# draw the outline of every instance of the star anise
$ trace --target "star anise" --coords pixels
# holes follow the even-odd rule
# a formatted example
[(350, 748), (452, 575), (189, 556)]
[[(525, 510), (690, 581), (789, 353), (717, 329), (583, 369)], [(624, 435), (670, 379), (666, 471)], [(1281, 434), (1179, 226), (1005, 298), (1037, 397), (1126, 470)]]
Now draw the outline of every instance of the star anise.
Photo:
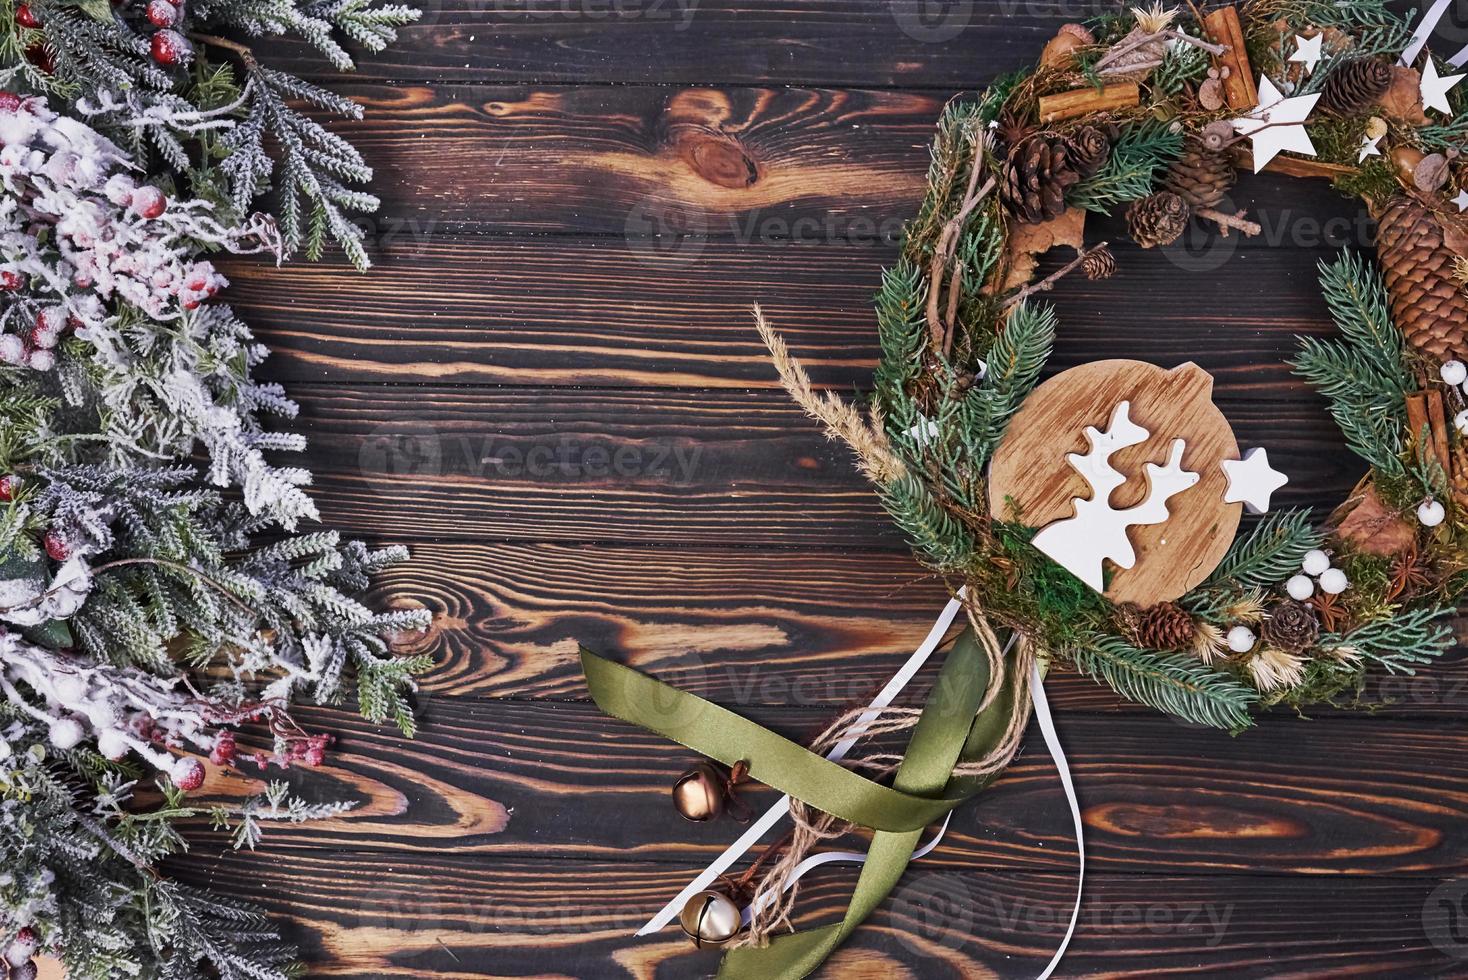
[(1414, 546), (1393, 559), (1390, 569), (1391, 581), (1386, 597), (1389, 602), (1433, 585), (1433, 576), (1419, 550)]
[(1324, 630), (1329, 633), (1339, 633), (1349, 617), (1349, 612), (1339, 601), (1336, 595), (1322, 592), (1315, 595), (1309, 601), (1309, 605), (1315, 610)]

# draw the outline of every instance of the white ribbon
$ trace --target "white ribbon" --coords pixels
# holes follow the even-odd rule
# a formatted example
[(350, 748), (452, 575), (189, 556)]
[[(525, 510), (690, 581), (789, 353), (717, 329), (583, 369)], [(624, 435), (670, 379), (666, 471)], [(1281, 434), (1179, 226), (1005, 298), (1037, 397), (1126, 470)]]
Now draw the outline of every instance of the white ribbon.
[[(1031, 665), (1030, 683), (1034, 717), (1056, 766), (1073, 819), (1079, 862), (1077, 893), (1069, 925), (1061, 943), (1038, 980), (1048, 980), (1064, 956), (1073, 937), (1081, 908), (1085, 867), (1083, 823), (1069, 768), (1051, 714), (1037, 661)], [(707, 888), (788, 813), (789, 795), (783, 796), (740, 837), (635, 934), (641, 936), (656, 932), (669, 923), (692, 895)], [(961, 607), (960, 596), (950, 601), (921, 645), (851, 727), (847, 735), (826, 757), (837, 762), (846, 755), (883, 708), (887, 707), (918, 672), (937, 647)], [(866, 854), (848, 851), (826, 851), (803, 859), (783, 886), (782, 892), (795, 884), (808, 872), (830, 863), (865, 863)], [(913, 860), (925, 857), (942, 841), (952, 815), (950, 811), (932, 839), (913, 853)], [(753, 904), (741, 911), (742, 922), (747, 925), (756, 910)], [(1011, 636), (1006, 653), (1016, 637)]]
[(1038, 980), (1048, 980), (1061, 960), (1070, 943), (1077, 925), (1082, 899), (1085, 868), (1085, 854), (1082, 819), (1069, 768), (1052, 717), (1037, 660), (1031, 667), (1031, 694), (1034, 716), (1040, 728), (1044, 740), (1056, 765), (1073, 819), (1079, 862), (1076, 898), (1070, 922), (1063, 940)]
[[(1453, 0), (1435, 0), (1433, 6), (1424, 14), (1421, 22), (1412, 36), (1403, 52), (1400, 64), (1409, 67), (1414, 64), (1418, 56), (1427, 43), (1437, 25), (1452, 4)], [(1456, 57), (1468, 58), (1468, 48)], [(1462, 62), (1453, 61), (1456, 66)]]

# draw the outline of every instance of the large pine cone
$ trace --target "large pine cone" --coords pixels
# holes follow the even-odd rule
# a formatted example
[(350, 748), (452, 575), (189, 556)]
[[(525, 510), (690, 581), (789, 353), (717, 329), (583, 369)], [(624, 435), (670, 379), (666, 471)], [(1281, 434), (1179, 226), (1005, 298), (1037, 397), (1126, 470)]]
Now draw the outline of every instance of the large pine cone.
[(1139, 647), (1157, 650), (1186, 650), (1193, 644), (1197, 635), (1197, 627), (1192, 615), (1174, 602), (1164, 602), (1142, 609), (1129, 610), (1134, 619), (1129, 638)]
[(1191, 212), (1187, 203), (1179, 194), (1169, 191), (1161, 191), (1134, 202), (1128, 210), (1127, 217), (1131, 234), (1134, 240), (1144, 248), (1165, 246), (1175, 241), (1183, 234), (1191, 217)]
[(1378, 58), (1349, 60), (1335, 68), (1327, 78), (1322, 90), (1320, 105), (1325, 111), (1342, 116), (1359, 114), (1375, 104), (1390, 88), (1393, 77), (1391, 66)]
[(1390, 296), (1393, 320), (1415, 350), (1435, 362), (1468, 356), (1468, 295), (1452, 273), (1457, 254), (1445, 241), (1444, 220), (1416, 200), (1402, 196), (1391, 201), (1378, 216), (1378, 255)]
[(1076, 147), (1069, 138), (1055, 134), (1039, 133), (1022, 138), (1011, 147), (1006, 160), (1000, 194), (1009, 211), (1022, 223), (1035, 224), (1057, 217), (1065, 211), (1065, 193), (1084, 177), (1076, 159)]
[(1210, 151), (1200, 143), (1193, 142), (1188, 145), (1179, 159), (1173, 163), (1163, 181), (1165, 189), (1177, 194), (1193, 209), (1211, 209), (1217, 207), (1233, 187), (1237, 178), (1237, 171), (1226, 153)]
[(1272, 608), (1262, 623), (1261, 636), (1267, 644), (1289, 653), (1298, 654), (1315, 644), (1320, 634), (1320, 623), (1314, 611), (1308, 606), (1298, 602), (1281, 602)]

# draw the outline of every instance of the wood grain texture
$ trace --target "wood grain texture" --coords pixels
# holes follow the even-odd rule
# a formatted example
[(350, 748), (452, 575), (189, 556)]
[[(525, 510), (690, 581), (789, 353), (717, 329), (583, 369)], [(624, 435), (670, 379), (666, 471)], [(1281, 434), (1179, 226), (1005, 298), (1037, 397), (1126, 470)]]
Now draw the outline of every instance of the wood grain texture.
[[(749, 309), (758, 300), (821, 385), (868, 388), (877, 353), (871, 297), (893, 249), (808, 238), (793, 241), (686, 240), (687, 254), (660, 254), (623, 239), (540, 237), (507, 239), (435, 229), (421, 235), (384, 217), (379, 228), (378, 268), (361, 277), (339, 265), (298, 263), (279, 269), (240, 259), (226, 264), (232, 303), (276, 350), (267, 372), (282, 382), (350, 381), (567, 386), (770, 388), (779, 384), (753, 329)], [(1055, 369), (1116, 355), (1173, 365), (1192, 359), (1215, 376), (1221, 393), (1260, 400), (1302, 397), (1305, 390), (1284, 362), (1298, 350), (1297, 335), (1325, 336), (1333, 329), (1316, 288), (1317, 264), (1338, 254), (1333, 247), (1234, 248), (1237, 236), (1198, 252), (1114, 245), (1120, 272), (1108, 283), (1067, 277), (1044, 299), (1055, 304), (1060, 320)], [(1092, 221), (1091, 238), (1116, 240), (1122, 230), (1111, 221)], [(1068, 256), (1056, 251), (1039, 269), (1046, 276)], [(1213, 294), (1210, 281), (1224, 282), (1229, 299)], [(1302, 223), (1281, 219), (1283, 230)]]
[[(940, 5), (922, 0), (807, 0), (795, 5), (779, 0), (641, 0), (553, 2), (542, 0), (427, 0), (424, 20), (403, 30), (401, 42), (363, 62), (359, 71), (366, 77), (399, 81), (437, 80), (702, 84), (710, 81), (797, 84), (970, 87), (1035, 62), (1044, 43), (1064, 21), (1091, 17), (1091, 11), (1057, 4), (1024, 4), (1006, 0), (966, 0)], [(298, 44), (279, 51), (285, 64), (319, 76), (325, 69), (319, 56)]]
[[(645, 940), (630, 934), (685, 882), (686, 872), (666, 865), (524, 856), (487, 862), (453, 855), (425, 855), (402, 861), (354, 853), (267, 853), (206, 859), (178, 870), (195, 883), (244, 881), (247, 896), (296, 922), (294, 934), (314, 963), (312, 976), (389, 978), (550, 977), (703, 977), (716, 970), (718, 954), (696, 951), (671, 928)], [(1461, 976), (1460, 961), (1432, 944), (1423, 914), (1451, 896), (1454, 883), (1433, 878), (1308, 877), (1261, 880), (1240, 875), (1180, 876), (1089, 874), (1086, 905), (1060, 977), (1204, 976), (1249, 978)], [(823, 975), (852, 980), (962, 980), (1036, 977), (1060, 940), (1073, 896), (1073, 879), (1064, 874), (969, 870), (919, 863), (895, 895), (834, 959)], [(801, 926), (836, 921), (856, 877), (849, 869), (830, 868), (802, 885)]]
[[(1112, 715), (1067, 715), (1060, 724), (1086, 821), (1088, 865), (1103, 873), (1326, 875), (1468, 876), (1468, 839), (1458, 831), (1468, 813), (1468, 735), (1460, 725), (1419, 720), (1332, 718), (1307, 723), (1286, 714), (1264, 719), (1258, 729), (1236, 738), (1153, 715), (1122, 718)], [(344, 817), (303, 826), (271, 828), (274, 848), (351, 848), (409, 855), (452, 851), (493, 861), (540, 848), (561, 858), (662, 862), (697, 870), (739, 833), (736, 823), (690, 825), (671, 807), (670, 786), (696, 757), (650, 733), (604, 717), (591, 703), (428, 698), (421, 737), (410, 742), (339, 711), (301, 709), (297, 720), (341, 735), (326, 766), (309, 774), (312, 791), (363, 801)], [(1032, 726), (1019, 758), (981, 798), (956, 812), (936, 864), (1071, 872), (1075, 853), (1070, 819), (1052, 761)], [(846, 702), (778, 709), (733, 701), (728, 706), (792, 738), (812, 738)], [(774, 794), (750, 791), (751, 804), (773, 802)]]
[[(1017, 516), (1027, 526), (1041, 528), (1078, 516), (1076, 500), (1094, 500), (1097, 490), (1070, 464), (1069, 455), (1084, 456), (1091, 451), (1087, 430), (1108, 431), (1118, 406), (1127, 404), (1130, 421), (1148, 432), (1143, 442), (1119, 450), (1105, 462), (1128, 479), (1104, 502), (1120, 511), (1140, 504), (1152, 491), (1145, 466), (1165, 464), (1178, 440), (1183, 440), (1180, 466), (1197, 480), (1166, 501), (1166, 520), (1122, 530), (1134, 552), (1130, 565), (1118, 566), (1121, 554), (1110, 555), (1105, 593), (1111, 600), (1148, 606), (1180, 597), (1207, 578), (1233, 543), (1243, 505), (1223, 503), (1228, 481), (1219, 463), (1239, 459), (1239, 447), (1226, 416), (1212, 403), (1212, 377), (1192, 363), (1165, 368), (1133, 360), (1100, 360), (1054, 375), (1037, 388), (1013, 420), (993, 460), (988, 484), (991, 513), (1004, 520)], [(1103, 529), (1079, 523), (1068, 526), (1082, 539)]]
[[(832, 443), (780, 392), (496, 388), (296, 385), (291, 390), (302, 403), (302, 416), (293, 427), (307, 435), (323, 520), (348, 532), (390, 540), (552, 541), (905, 548), (844, 449)], [(1308, 401), (1270, 405), (1219, 398), (1242, 444), (1266, 446), (1295, 481), (1277, 496), (1278, 506), (1335, 506), (1359, 478), (1364, 465), (1339, 449), (1341, 437), (1325, 413)]]
[[(925, 635), (947, 596), (942, 583), (922, 575), (914, 560), (900, 551), (798, 550), (618, 545), (459, 542), (414, 544), (412, 559), (386, 573), (376, 591), (385, 604), (429, 609), (433, 624), (427, 633), (402, 636), (399, 651), (432, 655), (436, 665), (423, 680), (429, 698), (571, 698), (583, 689), (576, 650), (579, 642), (616, 656), (636, 656), (639, 667), (713, 700), (730, 703), (793, 706), (852, 702), (878, 689)], [(1458, 718), (1468, 709), (1468, 661), (1454, 654), (1413, 676), (1376, 677), (1364, 695), (1376, 716)], [(1107, 687), (1059, 669), (1046, 681), (1050, 699), (1062, 719), (1074, 712), (1147, 713), (1151, 710), (1121, 701)]]
[[(326, 770), (293, 776), (311, 794), (359, 797), (359, 811), (328, 824), (280, 829), (259, 856), (218, 855), (218, 838), (200, 826), (184, 875), (241, 892), (294, 919), (314, 975), (371, 978), (518, 976), (679, 978), (709, 975), (716, 964), (670, 933), (636, 942), (627, 934), (737, 832), (733, 824), (693, 827), (674, 815), (666, 791), (691, 755), (598, 713), (585, 698), (571, 645), (580, 638), (799, 738), (881, 682), (927, 628), (944, 592), (923, 576), (844, 456), (785, 400), (748, 321), (758, 299), (822, 386), (867, 389), (877, 354), (870, 296), (921, 191), (934, 119), (945, 100), (1033, 60), (1061, 23), (1093, 14), (1058, 5), (912, 0), (631, 0), (627, 3), (430, 0), (425, 18), (349, 86), (368, 114), (341, 127), (377, 169), (383, 211), (363, 222), (379, 268), (357, 277), (337, 262), (281, 268), (230, 260), (231, 301), (277, 352), (267, 371), (299, 397), (323, 516), (342, 530), (414, 546), (414, 559), (384, 576), (377, 595), (434, 612), (433, 629), (401, 646), (437, 656), (421, 695), (424, 735), (412, 743), (332, 709), (304, 709), (302, 722), (343, 736)], [(1427, 911), (1460, 894), (1468, 869), (1463, 714), (1468, 707), (1468, 663), (1459, 654), (1413, 678), (1383, 678), (1366, 695), (1392, 702), (1376, 716), (1322, 711), (1314, 722), (1279, 713), (1238, 739), (1169, 722), (1062, 671), (1048, 683), (1082, 796), (1093, 866), (1078, 940), (1060, 976), (1462, 976), (1461, 947), (1437, 948)], [(1288, 372), (1296, 336), (1329, 334), (1314, 265), (1371, 234), (1329, 187), (1267, 175), (1243, 179), (1232, 197), (1265, 227), (1254, 240), (1190, 233), (1177, 247), (1149, 252), (1118, 244), (1119, 277), (1103, 284), (1068, 277), (1050, 295), (1062, 319), (1053, 371), (1111, 356), (1204, 367), (1242, 443), (1266, 446), (1294, 480), (1280, 503), (1333, 506), (1361, 474), (1322, 407)], [(822, 975), (846, 978), (1034, 977), (1058, 940), (1074, 882), (1071, 831), (1054, 771), (1033, 732), (1013, 770), (958, 818), (949, 839)], [(808, 921), (832, 921), (855, 879), (843, 870), (809, 883), (801, 909)], [(1093, 215), (1089, 238), (1124, 242), (1124, 221)], [(292, 49), (285, 62), (324, 78), (317, 60)]]

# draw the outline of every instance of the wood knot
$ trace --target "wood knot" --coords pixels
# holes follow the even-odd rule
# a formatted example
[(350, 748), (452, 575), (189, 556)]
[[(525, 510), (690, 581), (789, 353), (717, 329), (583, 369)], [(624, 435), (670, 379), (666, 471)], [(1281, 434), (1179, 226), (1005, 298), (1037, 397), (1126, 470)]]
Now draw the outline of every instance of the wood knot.
[(677, 156), (702, 178), (720, 187), (742, 189), (753, 185), (759, 177), (758, 168), (738, 140), (724, 133), (696, 124), (679, 123), (668, 127), (668, 140)]
[(690, 90), (676, 94), (666, 105), (662, 118), (662, 143), (702, 178), (720, 187), (739, 189), (751, 186), (759, 177), (758, 165), (738, 138), (730, 133), (730, 121), (736, 119), (735, 108), (727, 93), (716, 90)]

